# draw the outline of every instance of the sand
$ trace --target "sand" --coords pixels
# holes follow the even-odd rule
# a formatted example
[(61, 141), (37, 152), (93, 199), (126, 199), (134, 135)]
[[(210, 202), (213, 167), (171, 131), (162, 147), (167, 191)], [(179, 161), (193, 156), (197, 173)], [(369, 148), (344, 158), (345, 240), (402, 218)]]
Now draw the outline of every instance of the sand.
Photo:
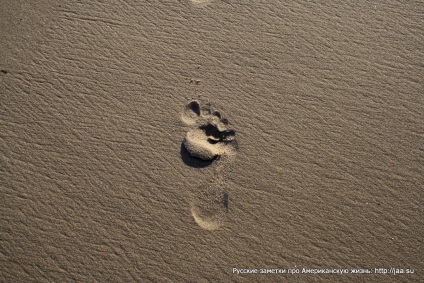
[(0, 6), (0, 106), (1, 282), (418, 282), (423, 279), (424, 102), (423, 81), (424, 3), (411, 1), (107, 1), (1, 1)]

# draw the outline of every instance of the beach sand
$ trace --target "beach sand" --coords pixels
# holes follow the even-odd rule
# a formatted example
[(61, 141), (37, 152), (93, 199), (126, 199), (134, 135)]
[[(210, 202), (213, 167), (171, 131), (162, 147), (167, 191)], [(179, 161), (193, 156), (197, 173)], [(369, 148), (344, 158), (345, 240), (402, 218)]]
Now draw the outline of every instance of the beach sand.
[[(0, 98), (1, 282), (419, 282), (424, 272), (423, 243), (424, 133), (423, 50), (424, 34), (423, 3), (407, 1), (192, 1), (69, 1), (59, 4), (55, 1), (1, 1), (0, 6)], [(335, 274), (312, 274), (322, 268)], [(364, 269), (361, 274), (353, 274), (351, 269)], [(238, 274), (255, 270), (258, 274)]]

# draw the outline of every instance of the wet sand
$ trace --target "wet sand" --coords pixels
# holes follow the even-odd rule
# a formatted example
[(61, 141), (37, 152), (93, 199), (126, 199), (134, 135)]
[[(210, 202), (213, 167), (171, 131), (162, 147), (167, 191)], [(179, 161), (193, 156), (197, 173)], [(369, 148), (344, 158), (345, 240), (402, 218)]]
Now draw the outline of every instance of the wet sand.
[[(423, 3), (402, 1), (312, 3), (308, 1), (266, 1), (261, 3), (217, 1), (90, 1), (59, 4), (55, 1), (10, 1), (0, 4), (0, 98), (1, 282), (419, 282), (424, 270), (423, 245), (424, 132), (423, 53)], [(348, 274), (310, 274), (317, 269), (336, 270), (348, 268)], [(273, 268), (266, 274), (237, 274), (241, 272)], [(353, 268), (362, 269), (370, 274), (351, 274)], [(381, 274), (396, 270), (405, 274)]]

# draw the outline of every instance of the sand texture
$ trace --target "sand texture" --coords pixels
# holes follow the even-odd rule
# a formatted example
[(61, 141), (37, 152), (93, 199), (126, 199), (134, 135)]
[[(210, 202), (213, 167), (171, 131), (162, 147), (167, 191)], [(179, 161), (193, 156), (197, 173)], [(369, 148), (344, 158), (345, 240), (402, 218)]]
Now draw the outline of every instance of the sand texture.
[[(424, 3), (420, 1), (189, 1), (56, 1), (2, 0), (0, 4), (0, 282), (420, 282), (424, 277), (423, 237), (424, 181)], [(237, 274), (232, 268), (267, 269), (360, 268), (372, 270), (373, 274)], [(414, 274), (375, 274), (375, 268), (414, 269)]]

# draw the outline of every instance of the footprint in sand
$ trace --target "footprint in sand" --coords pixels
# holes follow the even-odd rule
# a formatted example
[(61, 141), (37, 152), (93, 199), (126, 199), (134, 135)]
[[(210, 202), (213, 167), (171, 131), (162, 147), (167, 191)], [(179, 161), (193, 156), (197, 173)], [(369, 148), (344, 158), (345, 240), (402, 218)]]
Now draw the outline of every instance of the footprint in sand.
[(191, 0), (192, 3), (197, 6), (204, 6), (208, 5), (211, 1), (212, 0)]
[(235, 132), (229, 128), (227, 120), (222, 118), (221, 114), (217, 111), (213, 110), (209, 104), (201, 108), (198, 101), (192, 101), (185, 106), (182, 118), (185, 123), (191, 127), (187, 133), (183, 142), (184, 147), (192, 157), (200, 159), (204, 161), (209, 161), (215, 159), (220, 156), (226, 155), (230, 156), (235, 154), (236, 145), (235, 138)]
[(229, 171), (229, 166), (234, 158), (237, 148), (236, 135), (234, 130), (230, 129), (228, 121), (222, 117), (220, 113), (212, 108), (210, 104), (201, 107), (199, 102), (195, 100), (188, 103), (185, 107), (182, 116), (182, 120), (190, 127), (186, 135), (182, 144), (183, 149), (188, 153), (189, 159), (183, 155), (186, 164), (196, 167), (205, 167), (217, 161), (213, 178), (206, 184), (200, 188), (191, 204), (191, 212), (194, 219), (197, 224), (204, 229), (209, 230), (217, 230), (222, 224), (225, 216), (228, 211), (228, 192), (225, 181), (226, 175)]

